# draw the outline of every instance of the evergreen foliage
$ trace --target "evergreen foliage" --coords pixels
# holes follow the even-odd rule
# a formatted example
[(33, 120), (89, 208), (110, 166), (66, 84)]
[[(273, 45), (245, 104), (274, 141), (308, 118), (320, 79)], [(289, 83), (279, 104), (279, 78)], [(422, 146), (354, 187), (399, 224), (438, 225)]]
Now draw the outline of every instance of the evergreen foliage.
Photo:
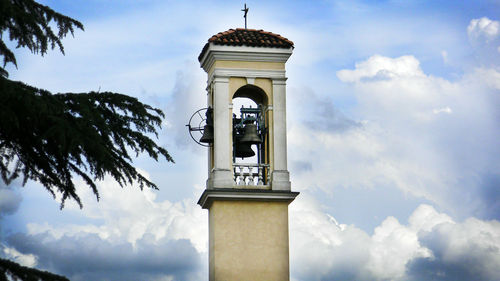
[[(66, 199), (73, 199), (82, 207), (81, 200), (77, 194), (73, 179), (74, 174), (79, 175), (92, 190), (99, 200), (99, 193), (94, 181), (103, 179), (106, 174), (111, 175), (121, 186), (137, 182), (141, 189), (145, 186), (157, 189), (156, 185), (139, 173), (131, 164), (132, 160), (129, 151), (137, 154), (144, 152), (157, 161), (161, 155), (168, 161), (174, 162), (166, 150), (155, 143), (148, 135), (156, 135), (164, 116), (162, 111), (140, 102), (135, 98), (121, 94), (108, 92), (72, 93), (56, 94), (5, 78), (8, 74), (5, 68), (0, 68), (0, 173), (3, 181), (8, 184), (14, 179), (23, 176), (23, 184), (30, 179), (40, 182), (54, 197), (57, 192), (62, 194), (62, 208)], [(17, 42), (17, 47), (26, 47), (34, 53), (44, 54), (48, 49), (57, 47), (63, 52), (62, 38), (68, 33), (73, 33), (75, 27), (83, 30), (82, 24), (32, 0), (0, 0), (0, 29), (2, 37), (8, 31), (10, 41)], [(14, 53), (9, 49), (1, 37), (0, 42), (0, 53), (3, 57), (4, 67), (8, 63), (16, 64)], [(57, 25), (58, 31), (54, 34), (52, 20)]]
[(25, 281), (70, 281), (66, 277), (35, 269), (23, 266), (11, 261), (0, 258), (0, 281), (5, 281), (12, 280), (16, 281), (20, 280)]
[[(0, 53), (3, 57), (3, 66), (0, 70), (1, 76), (7, 76), (8, 74), (4, 68), (6, 64), (10, 62), (17, 66), (17, 64), (14, 53), (7, 47), (3, 40), (4, 32), (8, 31), (10, 40), (17, 42), (17, 48), (22, 47), (27, 47), (31, 52), (43, 55), (47, 52), (48, 48), (54, 49), (57, 46), (64, 55), (64, 49), (61, 41), (69, 31), (73, 35), (75, 27), (83, 30), (83, 25), (78, 21), (56, 12), (50, 8), (40, 4), (32, 0), (0, 0), (0, 35), (2, 36), (0, 42)], [(57, 25), (58, 30), (56, 35), (50, 25), (52, 21)]]

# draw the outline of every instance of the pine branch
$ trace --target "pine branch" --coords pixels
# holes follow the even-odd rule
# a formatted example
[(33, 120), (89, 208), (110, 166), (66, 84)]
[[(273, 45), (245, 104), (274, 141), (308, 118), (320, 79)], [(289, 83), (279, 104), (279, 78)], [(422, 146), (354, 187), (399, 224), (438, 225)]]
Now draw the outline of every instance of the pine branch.
[(45, 271), (38, 270), (33, 268), (26, 267), (12, 261), (0, 258), (0, 281), (15, 280), (28, 280), (51, 281), (69, 281), (69, 279), (63, 276), (58, 275)]
[[(74, 28), (84, 29), (82, 24), (78, 21), (56, 12), (47, 6), (42, 5), (32, 0), (0, 0), (0, 35), (7, 31), (9, 35), (9, 39), (17, 43), (17, 48), (24, 47), (28, 48), (33, 53), (39, 53), (43, 56), (49, 48), (53, 49), (57, 46), (64, 55), (64, 48), (61, 40), (69, 33), (74, 34)], [(5, 44), (2, 37), (0, 37), (0, 56), (3, 56), (3, 67), (0, 68), (0, 76), (6, 77), (9, 73), (4, 69), (7, 63), (13, 63), (17, 68), (17, 63), (14, 54)], [(55, 33), (50, 26), (53, 21), (57, 27), (57, 31)]]
[(135, 152), (136, 156), (141, 153), (146, 153), (155, 160), (162, 156), (169, 162), (174, 162), (167, 150), (157, 145), (147, 134), (156, 135), (164, 115), (162, 111), (140, 102), (135, 98), (111, 92), (98, 93), (94, 92), (77, 94), (71, 93), (53, 95), (49, 92), (0, 77), (0, 173), (5, 183), (22, 176), (25, 183), (28, 179), (40, 182), (51, 194), (62, 193), (62, 208), (66, 199), (73, 199), (81, 206), (81, 201), (77, 194), (73, 179), (73, 174), (80, 175), (99, 200), (99, 194), (94, 181), (103, 179), (105, 175), (111, 175), (121, 186), (137, 182), (141, 189), (145, 186), (157, 189), (157, 186), (142, 175), (132, 166), (129, 151)]

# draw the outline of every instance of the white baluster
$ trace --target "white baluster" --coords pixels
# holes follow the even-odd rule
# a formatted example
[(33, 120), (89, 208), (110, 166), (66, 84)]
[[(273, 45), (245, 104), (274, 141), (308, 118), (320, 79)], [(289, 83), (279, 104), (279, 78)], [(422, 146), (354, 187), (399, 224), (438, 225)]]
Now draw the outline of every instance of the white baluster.
[(263, 182), (262, 171), (263, 167), (259, 165), (258, 168), (258, 183), (256, 184), (261, 185), (265, 184)]
[(244, 167), (244, 166), (239, 165), (239, 180), (238, 185), (245, 185)]
[(247, 185), (254, 185), (253, 169), (253, 167), (249, 166), (248, 167), (249, 172), (248, 175), (249, 175), (248, 178), (249, 180)]

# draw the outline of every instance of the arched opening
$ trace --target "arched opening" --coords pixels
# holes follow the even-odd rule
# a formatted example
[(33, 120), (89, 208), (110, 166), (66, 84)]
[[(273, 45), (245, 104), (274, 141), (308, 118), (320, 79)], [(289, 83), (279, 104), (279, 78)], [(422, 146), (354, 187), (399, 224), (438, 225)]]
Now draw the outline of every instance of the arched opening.
[(237, 90), (233, 96), (233, 161), (235, 180), (238, 185), (269, 185), (269, 180), (267, 176), (269, 174), (268, 151), (268, 131), (266, 111), (267, 107), (267, 96), (265, 92), (258, 87), (251, 85), (245, 85)]

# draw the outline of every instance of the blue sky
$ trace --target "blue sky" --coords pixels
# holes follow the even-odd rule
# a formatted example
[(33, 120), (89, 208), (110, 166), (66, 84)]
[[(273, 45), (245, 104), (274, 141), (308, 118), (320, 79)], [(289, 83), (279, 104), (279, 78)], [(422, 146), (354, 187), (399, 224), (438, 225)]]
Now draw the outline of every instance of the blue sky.
[[(293, 189), (302, 193), (290, 206), (290, 244), (291, 280), (494, 280), (500, 273), (500, 90), (500, 1), (249, 1), (249, 27), (278, 33), (295, 42), (294, 52), (287, 64), (287, 98), (288, 162)], [(207, 213), (195, 203), (203, 190), (206, 174), (206, 151), (191, 140), (185, 128), (190, 115), (205, 104), (206, 76), (196, 58), (210, 35), (244, 25), (241, 11), (244, 1), (145, 1), (42, 1), (47, 5), (82, 22), (86, 29), (64, 40), (66, 56), (52, 50), (42, 58), (21, 49), (16, 50), (18, 69), (9, 66), (10, 78), (56, 92), (112, 91), (128, 94), (165, 111), (166, 115), (158, 141), (168, 149), (177, 163), (155, 162), (142, 155), (133, 163), (159, 185), (160, 191), (140, 190), (134, 186), (121, 188), (109, 178), (99, 183), (102, 200), (97, 202), (88, 188), (77, 178), (84, 209), (69, 201), (64, 209), (37, 183), (0, 185), (0, 256), (42, 269), (66, 275), (72, 280), (206, 280), (208, 264), (207, 241), (208, 236)]]

